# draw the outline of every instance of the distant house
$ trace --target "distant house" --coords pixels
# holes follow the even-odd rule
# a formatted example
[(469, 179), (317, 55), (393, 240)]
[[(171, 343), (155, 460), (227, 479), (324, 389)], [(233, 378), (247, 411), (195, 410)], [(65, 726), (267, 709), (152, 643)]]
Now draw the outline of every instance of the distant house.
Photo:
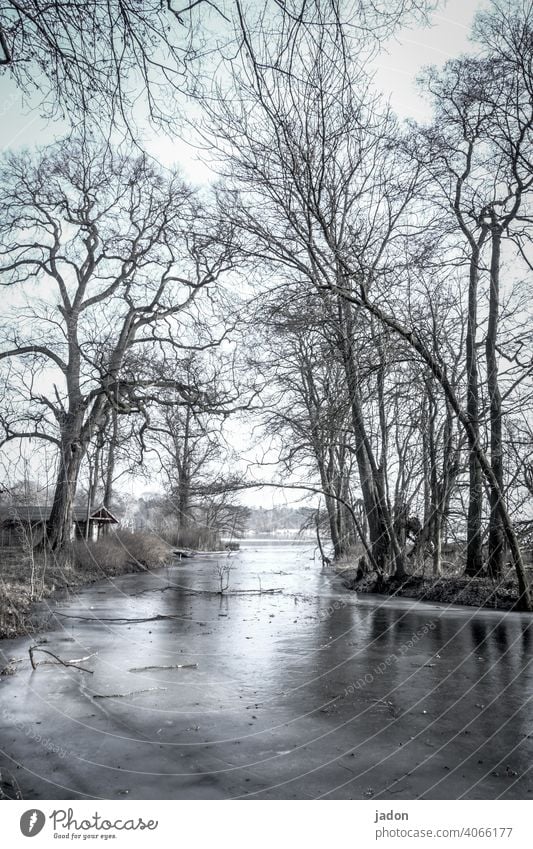
[[(28, 543), (34, 546), (42, 542), (45, 537), (49, 526), (51, 506), (27, 505), (0, 505), (0, 547), (17, 547)], [(71, 534), (71, 539), (87, 539), (95, 541), (108, 532), (111, 525), (117, 525), (118, 521), (105, 506), (101, 506), (88, 514), (87, 507), (74, 507)]]

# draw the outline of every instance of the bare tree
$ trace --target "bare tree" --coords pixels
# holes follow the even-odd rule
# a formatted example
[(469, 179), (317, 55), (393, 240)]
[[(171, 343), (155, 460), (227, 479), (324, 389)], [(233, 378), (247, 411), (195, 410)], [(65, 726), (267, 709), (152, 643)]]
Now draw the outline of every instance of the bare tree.
[[(9, 156), (3, 167), (1, 240), (3, 282), (14, 289), (22, 304), (4, 327), (1, 359), (6, 362), (11, 386), (10, 403), (2, 418), (3, 442), (34, 437), (53, 442), (59, 450), (59, 471), (51, 517), (51, 547), (60, 549), (68, 539), (71, 510), (81, 463), (92, 437), (103, 426), (110, 409), (124, 415), (138, 410), (144, 400), (157, 397), (157, 392), (172, 389), (186, 397), (199, 392), (174, 374), (164, 375), (154, 367), (154, 352), (187, 348), (187, 342), (194, 344), (194, 305), (201, 291), (213, 285), (233, 263), (227, 237), (215, 243), (214, 233), (193, 193), (177, 175), (166, 175), (141, 157), (136, 159), (91, 145), (83, 140), (57, 145), (34, 156)], [(31, 303), (23, 300), (30, 289)]]
[[(206, 104), (216, 141), (233, 170), (237, 184), (247, 194), (235, 223), (255, 236), (258, 254), (266, 256), (279, 267), (307, 281), (318, 290), (341, 284), (343, 289), (352, 285), (341, 262), (347, 253), (360, 261), (358, 272), (368, 285), (376, 274), (415, 185), (408, 169), (400, 178), (398, 155), (389, 143), (396, 123), (389, 112), (375, 109), (364, 69), (348, 58), (348, 46), (338, 33), (324, 29), (316, 39), (314, 32), (306, 31), (291, 53), (290, 68), (273, 62), (281, 47), (262, 42), (257, 52), (250, 42), (244, 67), (234, 70), (234, 88), (219, 108)], [(404, 566), (375, 450), (366, 428), (353, 345), (356, 319), (348, 299), (337, 296), (334, 300), (355, 441), (359, 475), (376, 560), (385, 567), (391, 552), (397, 574), (402, 574)]]
[[(518, 3), (494, 4), (492, 12), (481, 15), (474, 31), (484, 56), (448, 62), (442, 73), (431, 72), (426, 82), (435, 98), (436, 112), (434, 124), (426, 132), (428, 143), (426, 164), (442, 192), (443, 206), (449, 201), (460, 230), (468, 246), (470, 271), (469, 282), (467, 349), (468, 398), (467, 410), (476, 439), (480, 441), (479, 369), (477, 359), (478, 306), (481, 300), (480, 285), (484, 272), (483, 255), (490, 245), (490, 256), (487, 260), (489, 297), (488, 322), (485, 338), (486, 378), (490, 407), (490, 462), (499, 488), (490, 487), (489, 572), (499, 578), (503, 568), (504, 534), (497, 501), (505, 492), (502, 433), (502, 401), (498, 375), (498, 357), (502, 252), (502, 240), (512, 238), (522, 247), (528, 215), (527, 198), (533, 184), (531, 149), (533, 124), (531, 58), (532, 10)], [(483, 490), (481, 468), (473, 453), (470, 462), (470, 488), (467, 574), (476, 574), (483, 568), (481, 531)]]
[(354, 445), (349, 435), (350, 405), (344, 386), (344, 370), (336, 330), (327, 298), (311, 294), (306, 286), (286, 285), (281, 292), (275, 290), (261, 299), (253, 313), (251, 333), (261, 340), (258, 354), (249, 357), (250, 365), (264, 375), (265, 389), (262, 394), (262, 418), (264, 425), (262, 435), (277, 453), (277, 467), (284, 476), (298, 475), (299, 479), (319, 480), (324, 496), (329, 532), (335, 555), (339, 557), (350, 549), (356, 539), (357, 531), (347, 506), (352, 500), (351, 484), (354, 461)]
[[(213, 407), (208, 414), (202, 408), (201, 399), (190, 399), (189, 403), (162, 404), (152, 411), (148, 425), (143, 433), (147, 452), (147, 462), (154, 464), (153, 455), (157, 455), (160, 470), (164, 478), (167, 497), (172, 505), (175, 522), (179, 532), (188, 528), (195, 522), (194, 511), (199, 507), (211, 481), (217, 477), (222, 460), (223, 444), (221, 429), (221, 412), (217, 416)], [(190, 362), (184, 372), (193, 386), (200, 381), (196, 372), (201, 364)], [(208, 383), (204, 376), (204, 387)]]

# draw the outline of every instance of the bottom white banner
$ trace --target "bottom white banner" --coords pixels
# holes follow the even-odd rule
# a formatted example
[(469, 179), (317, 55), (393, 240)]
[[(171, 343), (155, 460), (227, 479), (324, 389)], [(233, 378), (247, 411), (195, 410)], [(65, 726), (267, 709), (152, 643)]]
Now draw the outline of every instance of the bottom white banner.
[(522, 849), (531, 844), (531, 805), (522, 801), (399, 801), (392, 804), (377, 804), (368, 801), (203, 801), (38, 801), (33, 805), (26, 801), (7, 801), (0, 808), (1, 845), (7, 848), (25, 846), (35, 837), (34, 849), (68, 842), (88, 845), (139, 846), (193, 844), (199, 848), (220, 844), (258, 849), (282, 849), (295, 846), (307, 849), (325, 849), (335, 841), (346, 847), (432, 847), (456, 845), (460, 847), (518, 847)]

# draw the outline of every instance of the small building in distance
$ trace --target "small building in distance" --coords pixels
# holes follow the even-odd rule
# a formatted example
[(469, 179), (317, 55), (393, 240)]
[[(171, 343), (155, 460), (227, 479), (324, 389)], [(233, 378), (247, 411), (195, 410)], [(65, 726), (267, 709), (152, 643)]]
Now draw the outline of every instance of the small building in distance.
[[(36, 546), (43, 542), (47, 534), (50, 518), (51, 506), (35, 505), (0, 505), (0, 547), (18, 547), (26, 545)], [(71, 539), (86, 539), (95, 541), (107, 533), (112, 525), (118, 525), (118, 521), (108, 509), (103, 505), (89, 512), (86, 507), (75, 507), (73, 511), (73, 519), (71, 531)]]

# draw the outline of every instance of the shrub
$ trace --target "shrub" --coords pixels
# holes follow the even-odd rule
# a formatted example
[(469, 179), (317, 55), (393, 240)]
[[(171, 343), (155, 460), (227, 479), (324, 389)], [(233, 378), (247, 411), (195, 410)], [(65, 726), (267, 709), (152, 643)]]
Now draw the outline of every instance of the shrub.
[(80, 570), (88, 572), (102, 572), (108, 575), (117, 575), (132, 570), (132, 566), (153, 568), (163, 564), (169, 558), (169, 547), (155, 535), (143, 533), (133, 533), (126, 531), (112, 532), (97, 541), (76, 541), (73, 545), (73, 554), (76, 567)]
[(163, 564), (169, 560), (170, 551), (170, 547), (165, 541), (155, 534), (145, 533), (136, 533), (122, 530), (114, 533), (113, 536), (117, 543), (126, 554), (128, 561), (135, 561), (144, 566), (152, 568)]

